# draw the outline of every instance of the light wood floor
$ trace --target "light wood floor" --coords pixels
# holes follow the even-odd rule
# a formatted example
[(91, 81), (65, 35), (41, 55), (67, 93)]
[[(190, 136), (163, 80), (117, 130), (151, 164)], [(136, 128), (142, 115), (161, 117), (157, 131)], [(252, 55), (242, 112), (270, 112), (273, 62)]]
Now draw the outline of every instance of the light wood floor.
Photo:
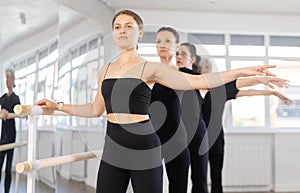
[[(35, 189), (36, 189), (35, 193), (95, 193), (95, 189), (81, 182), (79, 182), (71, 180), (69, 181), (65, 179), (58, 176), (57, 177), (57, 184), (56, 189), (51, 188), (42, 182), (40, 181), (36, 181), (36, 185)], [(26, 175), (20, 175), (19, 189), (19, 193), (26, 193), (27, 189), (26, 182), (27, 184), (27, 179)], [(14, 193), (15, 183), (14, 185), (15, 179), (15, 174), (13, 174), (13, 176), (10, 193)], [(4, 172), (2, 176), (3, 177), (2, 181), (0, 185), (0, 193), (4, 193), (3, 181), (5, 176)], [(256, 193), (270, 193), (268, 192), (255, 192)], [(239, 193), (237, 192), (225, 192), (228, 193)], [(286, 192), (279, 192), (282, 193), (288, 193)], [(292, 192), (295, 193), (300, 193), (300, 192)], [(251, 192), (251, 193), (255, 193), (253, 192)], [(127, 191), (130, 192), (132, 191)], [(245, 193), (247, 192), (242, 192)]]
[[(56, 189), (52, 188), (40, 181), (36, 181), (35, 192), (38, 193), (95, 193), (95, 189), (92, 187), (88, 186), (84, 183), (71, 180), (69, 181), (63, 178), (59, 177), (59, 175), (57, 175), (57, 182)], [(17, 193), (27, 193), (27, 176), (25, 175), (20, 175), (19, 186), (19, 192)], [(10, 192), (14, 193), (15, 185), (15, 174), (13, 174), (13, 177)], [(2, 181), (0, 185), (0, 193), (4, 192), (3, 178)], [(3, 173), (2, 177), (5, 177), (5, 174)]]

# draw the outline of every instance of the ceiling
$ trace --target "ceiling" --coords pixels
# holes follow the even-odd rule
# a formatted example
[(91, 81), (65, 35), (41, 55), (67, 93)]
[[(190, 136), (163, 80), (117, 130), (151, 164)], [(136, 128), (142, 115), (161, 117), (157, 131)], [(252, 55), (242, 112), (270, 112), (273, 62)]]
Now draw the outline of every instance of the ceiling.
[[(60, 21), (60, 25), (66, 25), (74, 23), (74, 21), (82, 19), (80, 16), (69, 12), (65, 9), (61, 9), (56, 0), (0, 0), (0, 50), (4, 49), (9, 45), (21, 40), (26, 37), (34, 34)], [(132, 9), (164, 10), (183, 11), (198, 11), (208, 12), (239, 13), (270, 14), (295, 15), (300, 16), (300, 0), (97, 0), (116, 10), (125, 8)]]
[(212, 12), (235, 13), (243, 13), (266, 14), (272, 14), (295, 15), (300, 15), (300, 0), (98, 0), (106, 3), (112, 7), (116, 9), (124, 8), (135, 9), (143, 9), (162, 10), (185, 11), (199, 11)]
[(0, 50), (4, 49), (8, 44), (12, 44), (23, 39), (24, 37), (32, 35), (52, 24), (57, 23), (58, 19), (58, 5), (52, 0), (44, 0), (40, 1), (34, 0), (1, 0), (0, 3)]

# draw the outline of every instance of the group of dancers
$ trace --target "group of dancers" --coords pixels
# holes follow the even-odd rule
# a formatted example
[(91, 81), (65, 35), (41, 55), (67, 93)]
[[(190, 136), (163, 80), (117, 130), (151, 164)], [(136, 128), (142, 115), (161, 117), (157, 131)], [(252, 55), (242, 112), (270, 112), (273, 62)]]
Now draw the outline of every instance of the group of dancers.
[[(189, 167), (191, 169), (192, 193), (203, 193), (208, 192), (207, 177), (208, 159), (210, 163), (212, 187), (211, 192), (222, 192), (222, 168), (224, 156), (224, 137), (222, 123), (222, 114), (226, 101), (240, 96), (263, 95), (276, 95), (286, 103), (290, 102), (288, 98), (275, 91), (249, 91), (239, 90), (240, 87), (248, 86), (262, 83), (268, 86), (287, 87), (289, 82), (281, 78), (277, 78), (268, 70), (275, 65), (258, 66), (211, 73), (208, 60), (197, 55), (195, 45), (188, 43), (179, 44), (179, 35), (175, 29), (168, 27), (163, 27), (158, 30), (156, 37), (156, 46), (161, 62), (155, 62), (147, 61), (137, 53), (137, 45), (144, 33), (142, 17), (130, 10), (122, 10), (115, 15), (112, 21), (114, 43), (120, 49), (116, 60), (105, 65), (101, 70), (98, 81), (98, 90), (93, 102), (86, 104), (58, 104), (48, 99), (39, 100), (35, 104), (44, 109), (59, 110), (74, 116), (87, 117), (97, 117), (106, 112), (107, 116), (107, 124), (104, 149), (98, 172), (96, 193), (126, 193), (130, 180), (135, 193), (163, 193), (163, 165), (164, 163), (169, 183), (169, 193), (186, 193), (189, 179)], [(176, 64), (172, 64), (173, 57), (176, 57)]]

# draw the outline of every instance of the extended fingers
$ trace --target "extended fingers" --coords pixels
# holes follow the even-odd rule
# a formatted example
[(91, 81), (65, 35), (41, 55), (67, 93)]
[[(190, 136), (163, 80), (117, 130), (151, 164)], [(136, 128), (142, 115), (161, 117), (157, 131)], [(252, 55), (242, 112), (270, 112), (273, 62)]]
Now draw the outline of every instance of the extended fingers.
[(260, 70), (262, 74), (262, 75), (273, 76), (277, 76), (275, 74), (270, 72), (270, 71), (263, 68), (264, 69), (260, 69)]
[(282, 88), (283, 87), (288, 88), (290, 86), (288, 82), (290, 81), (283, 79), (279, 78), (275, 78), (277, 79), (271, 79), (270, 82), (275, 85)]
[(287, 87), (287, 84), (285, 82), (279, 81), (271, 81), (271, 83), (281, 88), (283, 87)]
[(289, 105), (293, 102), (288, 98), (285, 98), (283, 99), (285, 104), (288, 105)]
[(275, 76), (277, 76), (273, 73), (272, 73), (268, 70), (266, 70), (270, 68), (274, 68), (277, 66), (275, 65), (265, 65), (263, 66), (259, 66), (256, 70), (261, 73), (260, 75)]
[(265, 69), (270, 68), (276, 68), (276, 65), (270, 65), (266, 64), (268, 65), (264, 65), (261, 67)]

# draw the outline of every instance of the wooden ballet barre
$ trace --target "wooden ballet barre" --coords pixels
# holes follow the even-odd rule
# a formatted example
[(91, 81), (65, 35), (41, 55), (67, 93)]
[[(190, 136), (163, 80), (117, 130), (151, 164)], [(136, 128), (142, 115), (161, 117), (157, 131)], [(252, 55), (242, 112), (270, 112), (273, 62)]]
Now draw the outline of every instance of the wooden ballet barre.
[(68, 114), (60, 111), (52, 110), (47, 110), (43, 109), (39, 106), (35, 105), (15, 105), (14, 110), (15, 113), (19, 115), (21, 114), (24, 115), (47, 115), (64, 116), (71, 116)]
[(28, 144), (26, 142), (23, 142), (19, 143), (12, 143), (1, 145), (0, 146), (0, 152), (3, 151), (9, 150), (12, 149), (19, 147), (25, 146)]
[(71, 163), (84, 160), (100, 157), (102, 155), (102, 151), (97, 151), (93, 152), (86, 152), (75, 154), (49, 158), (37, 160), (31, 162), (25, 161), (27, 162), (18, 163), (16, 166), (16, 170), (18, 173), (22, 173), (29, 172), (33, 170), (36, 170), (44, 168), (52, 167), (65, 164)]
[[(8, 118), (8, 119), (19, 118), (24, 118), (27, 116), (14, 113), (9, 113)], [(0, 115), (1, 120), (3, 116), (1, 112)]]

